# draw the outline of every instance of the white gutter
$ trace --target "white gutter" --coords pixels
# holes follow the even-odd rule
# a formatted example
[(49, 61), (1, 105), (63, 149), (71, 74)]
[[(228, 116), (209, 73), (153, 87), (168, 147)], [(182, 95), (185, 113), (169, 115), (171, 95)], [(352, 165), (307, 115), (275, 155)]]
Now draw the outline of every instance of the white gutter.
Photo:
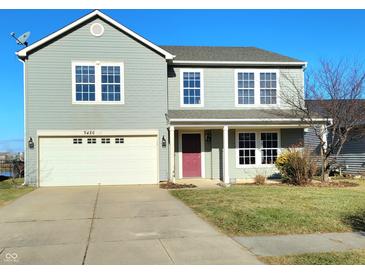
[[(168, 120), (171, 122), (264, 122), (271, 121), (269, 122), (276, 121), (300, 121), (305, 121), (305, 120), (298, 118), (265, 118), (261, 119), (253, 118), (247, 118), (227, 119), (209, 119), (211, 118), (205, 119), (197, 119), (177, 118), (173, 118)], [(314, 118), (313, 121), (319, 121), (317, 122), (323, 121), (327, 121), (327, 119), (321, 118)]]
[(243, 65), (264, 66), (300, 66), (307, 67), (307, 62), (267, 62), (247, 61), (196, 61), (190, 60), (192, 61), (182, 60), (172, 60), (172, 63), (178, 65)]

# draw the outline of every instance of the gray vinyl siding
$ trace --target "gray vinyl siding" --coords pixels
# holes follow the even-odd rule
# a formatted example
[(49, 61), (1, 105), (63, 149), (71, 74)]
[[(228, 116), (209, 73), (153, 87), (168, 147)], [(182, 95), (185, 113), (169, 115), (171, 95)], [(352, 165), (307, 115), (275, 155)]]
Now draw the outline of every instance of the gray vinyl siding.
[(304, 130), (301, 128), (289, 128), (285, 129), (281, 129), (281, 147), (284, 148), (289, 148), (295, 146), (303, 147), (304, 143)]
[[(195, 107), (192, 109), (238, 109), (235, 106), (235, 68), (212, 68), (207, 67), (203, 68), (204, 82), (204, 91), (205, 95), (204, 100), (204, 107)], [(303, 83), (303, 70), (299, 68), (292, 68), (280, 69), (280, 90), (279, 94), (286, 96), (292, 93), (294, 87), (292, 83), (294, 82), (296, 87), (302, 87)], [(168, 88), (168, 108), (172, 110), (175, 109), (187, 109), (187, 107), (180, 107), (180, 67), (169, 67)]]
[(304, 145), (311, 153), (315, 155), (319, 155), (320, 153), (320, 149), (319, 140), (314, 131), (312, 128), (308, 128), (304, 133)]
[[(218, 179), (222, 180), (223, 176), (223, 130), (219, 129), (211, 129), (212, 137), (210, 144), (205, 143), (205, 168), (206, 178)], [(236, 149), (235, 134), (236, 130), (232, 129), (229, 132), (229, 175), (232, 181), (236, 179), (251, 179), (260, 174), (269, 177), (279, 177), (278, 173), (275, 167), (268, 167), (236, 168)], [(296, 129), (280, 129), (281, 144), (281, 148), (287, 148), (295, 144), (303, 143), (303, 129), (300, 128)], [(177, 143), (176, 146), (175, 163), (177, 178), (179, 178), (179, 156), (178, 158), (179, 147)], [(244, 131), (250, 131), (248, 129)]]
[[(342, 171), (346, 173), (353, 174), (365, 174), (365, 137), (359, 139), (354, 139), (350, 140), (344, 145), (340, 154), (337, 159), (337, 163), (342, 166)], [(305, 146), (311, 150), (315, 155), (319, 155), (320, 152), (319, 147), (319, 141), (317, 137), (314, 133), (313, 129), (309, 129), (305, 134)]]
[[(38, 148), (37, 130), (45, 129), (52, 130), (116, 129), (159, 129), (160, 139), (167, 134), (165, 114), (167, 110), (167, 65), (165, 59), (161, 56), (103, 21), (97, 19), (89, 23), (33, 53), (26, 62), (26, 93), (25, 97), (26, 133), (25, 139), (33, 138), (35, 142), (35, 150), (26, 149), (26, 182), (34, 184), (37, 180), (37, 152)], [(72, 86), (71, 61), (100, 61), (123, 62), (125, 71), (124, 77), (125, 105), (82, 105), (72, 104)], [(167, 180), (168, 170), (168, 149), (160, 147), (160, 180)], [(90, 34), (90, 25), (96, 21), (102, 23), (105, 29), (104, 34), (100, 37), (95, 37)]]

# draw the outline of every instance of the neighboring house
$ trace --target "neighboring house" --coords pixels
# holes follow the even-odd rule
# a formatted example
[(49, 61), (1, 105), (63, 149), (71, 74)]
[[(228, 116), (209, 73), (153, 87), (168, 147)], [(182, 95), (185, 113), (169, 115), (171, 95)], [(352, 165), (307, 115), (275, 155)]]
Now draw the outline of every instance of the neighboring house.
[(0, 153), (0, 161), (5, 161), (7, 159), (7, 155), (4, 153)]
[[(339, 155), (336, 160), (336, 165), (333, 167), (337, 169), (341, 168), (341, 172), (349, 174), (365, 174), (365, 137), (358, 134), (360, 132), (364, 132), (365, 128), (365, 122), (360, 124), (355, 134), (351, 134), (348, 140), (344, 145)], [(305, 145), (313, 154), (320, 155), (320, 148), (319, 141), (318, 137), (314, 134), (314, 130), (310, 128), (305, 130), (304, 137)], [(324, 103), (317, 100), (307, 100), (306, 103), (311, 105), (312, 108), (318, 108), (318, 111), (322, 116), (326, 116), (323, 110), (321, 111), (319, 108)], [(360, 100), (361, 104), (364, 104), (365, 108), (365, 100)], [(331, 138), (328, 135), (327, 138)]]
[(161, 181), (193, 177), (219, 179), (229, 183), (241, 178), (252, 178), (257, 174), (274, 175), (276, 171), (273, 164), (280, 150), (303, 141), (304, 125), (299, 118), (292, 116), (279, 97), (289, 92), (287, 76), (295, 80), (297, 85), (303, 84), (303, 75), (306, 63), (289, 57), (252, 47), (216, 47), (158, 46), (138, 35), (99, 11), (95, 11), (16, 53), (24, 63), (25, 91), (25, 144), (26, 182), (42, 186), (111, 184), (155, 184)]

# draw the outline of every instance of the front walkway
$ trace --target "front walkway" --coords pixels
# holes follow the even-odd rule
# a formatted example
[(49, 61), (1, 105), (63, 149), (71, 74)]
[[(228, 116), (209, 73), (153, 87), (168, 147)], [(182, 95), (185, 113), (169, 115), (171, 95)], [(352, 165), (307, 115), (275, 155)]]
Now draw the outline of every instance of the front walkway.
[(260, 264), (256, 257), (243, 247), (230, 238), (220, 233), (196, 215), (185, 205), (173, 197), (165, 190), (160, 189), (155, 185), (143, 186), (62, 187), (46, 188), (40, 188), (22, 197), (10, 204), (0, 209), (0, 264), (163, 264)]
[(207, 189), (214, 188), (220, 188), (222, 183), (220, 180), (209, 179), (197, 178), (190, 178), (192, 179), (187, 178), (185, 179), (178, 179), (176, 180), (176, 184), (192, 184), (199, 188)]
[(326, 233), (294, 235), (266, 236), (238, 237), (234, 237), (234, 239), (243, 246), (249, 249), (253, 253), (258, 256), (282, 256), (306, 253), (328, 252), (339, 251), (344, 251), (352, 249), (365, 249), (365, 232), (349, 232), (347, 233)]

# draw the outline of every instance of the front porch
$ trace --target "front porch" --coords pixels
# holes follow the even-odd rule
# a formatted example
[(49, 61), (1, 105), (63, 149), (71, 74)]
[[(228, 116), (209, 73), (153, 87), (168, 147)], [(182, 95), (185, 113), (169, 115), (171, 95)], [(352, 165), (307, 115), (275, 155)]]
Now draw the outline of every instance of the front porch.
[(169, 126), (169, 177), (170, 181), (175, 182), (182, 179), (191, 179), (195, 180), (200, 178), (223, 181), (227, 185), (243, 179), (252, 179), (257, 175), (261, 175), (274, 178), (279, 176), (274, 165), (274, 161), (281, 150), (297, 144), (303, 143), (304, 125), (296, 124), (284, 124), (276, 125), (272, 123), (260, 124), (216, 124), (204, 125), (195, 123), (183, 124), (174, 123)]

